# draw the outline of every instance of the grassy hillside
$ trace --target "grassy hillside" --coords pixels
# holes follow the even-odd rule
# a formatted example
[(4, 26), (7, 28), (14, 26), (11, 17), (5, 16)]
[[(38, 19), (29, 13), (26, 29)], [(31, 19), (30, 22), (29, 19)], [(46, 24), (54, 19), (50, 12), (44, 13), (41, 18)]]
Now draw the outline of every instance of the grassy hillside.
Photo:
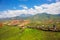
[(20, 32), (21, 29), (17, 28), (19, 27), (8, 26), (10, 27), (6, 26), (2, 28), (0, 28), (0, 40), (60, 40), (60, 32), (47, 32), (39, 30), (26, 28), (23, 32)]
[(16, 40), (16, 39), (19, 35), (20, 30), (18, 29), (20, 28), (14, 27), (10, 27), (6, 26), (0, 29), (0, 40), (12, 40), (10, 39), (15, 40)]
[(57, 15), (53, 15), (45, 13), (41, 13), (43, 14), (37, 14), (29, 18), (27, 18), (33, 21), (40, 21), (51, 20), (60, 20), (60, 15), (59, 14)]

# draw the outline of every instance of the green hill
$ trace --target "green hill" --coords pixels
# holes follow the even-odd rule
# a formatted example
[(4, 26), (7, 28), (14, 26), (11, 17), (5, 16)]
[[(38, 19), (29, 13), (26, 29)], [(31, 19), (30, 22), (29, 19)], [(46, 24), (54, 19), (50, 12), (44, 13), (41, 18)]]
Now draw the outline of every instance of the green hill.
[(47, 32), (39, 30), (27, 28), (21, 33), (20, 32), (19, 28), (17, 27), (9, 27), (11, 26), (8, 27), (6, 26), (0, 29), (0, 40), (60, 40), (60, 32), (48, 32), (47, 30)]
[(39, 14), (39, 13), (29, 18), (31, 20), (37, 20), (41, 21), (48, 20), (60, 20), (60, 14), (54, 15), (45, 13)]

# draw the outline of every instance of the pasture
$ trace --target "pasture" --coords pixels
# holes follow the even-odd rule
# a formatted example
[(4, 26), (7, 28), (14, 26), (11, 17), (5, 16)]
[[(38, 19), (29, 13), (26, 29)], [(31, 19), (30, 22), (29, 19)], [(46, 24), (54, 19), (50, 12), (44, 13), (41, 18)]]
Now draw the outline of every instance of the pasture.
[(0, 40), (60, 40), (60, 32), (53, 32), (43, 31), (35, 29), (31, 29), (29, 28), (23, 29), (25, 30), (21, 32), (21, 28), (20, 30), (17, 26), (5, 26), (1, 28), (0, 29)]

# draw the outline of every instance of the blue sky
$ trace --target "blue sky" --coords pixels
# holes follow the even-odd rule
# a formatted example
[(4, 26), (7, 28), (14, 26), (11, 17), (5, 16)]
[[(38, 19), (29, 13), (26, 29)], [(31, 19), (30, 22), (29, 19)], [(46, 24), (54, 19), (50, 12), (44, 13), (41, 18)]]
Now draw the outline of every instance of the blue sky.
[(19, 16), (21, 14), (33, 14), (34, 15), (38, 13), (42, 13), (55, 14), (60, 14), (60, 0), (0, 0), (0, 18), (12, 17)]
[(18, 6), (23, 5), (24, 5), (28, 7), (29, 8), (33, 7), (35, 5), (40, 5), (48, 3), (46, 4), (48, 4), (56, 2), (55, 0), (0, 0), (0, 11), (5, 10), (9, 10), (7, 9), (14, 10), (16, 9), (14, 8), (18, 9), (22, 9), (22, 8)]

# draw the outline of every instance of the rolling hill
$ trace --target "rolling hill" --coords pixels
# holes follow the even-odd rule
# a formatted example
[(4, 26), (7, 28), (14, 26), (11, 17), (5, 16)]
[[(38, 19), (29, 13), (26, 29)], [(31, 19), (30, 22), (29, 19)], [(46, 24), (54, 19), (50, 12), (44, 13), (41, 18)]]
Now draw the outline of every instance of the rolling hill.
[(38, 21), (51, 20), (60, 20), (60, 14), (55, 14), (55, 15), (44, 13), (39, 13), (34, 15), (30, 14), (22, 14), (18, 16), (10, 18), (0, 18), (0, 21), (11, 20), (15, 19), (20, 20), (20, 19), (27, 20), (28, 19), (34, 21), (32, 20)]
[(40, 13), (42, 14), (37, 14), (31, 17), (28, 18), (31, 20), (37, 20), (41, 21), (48, 20), (60, 20), (60, 14), (58, 14), (54, 15), (45, 13)]

